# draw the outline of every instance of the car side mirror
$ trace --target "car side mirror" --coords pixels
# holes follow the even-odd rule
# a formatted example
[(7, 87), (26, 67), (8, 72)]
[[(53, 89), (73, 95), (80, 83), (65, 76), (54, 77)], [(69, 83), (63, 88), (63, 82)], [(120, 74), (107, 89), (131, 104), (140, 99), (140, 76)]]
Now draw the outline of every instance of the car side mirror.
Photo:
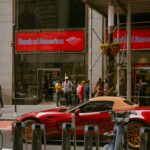
[(78, 116), (79, 116), (80, 110), (81, 109), (76, 109), (75, 111), (75, 115)]

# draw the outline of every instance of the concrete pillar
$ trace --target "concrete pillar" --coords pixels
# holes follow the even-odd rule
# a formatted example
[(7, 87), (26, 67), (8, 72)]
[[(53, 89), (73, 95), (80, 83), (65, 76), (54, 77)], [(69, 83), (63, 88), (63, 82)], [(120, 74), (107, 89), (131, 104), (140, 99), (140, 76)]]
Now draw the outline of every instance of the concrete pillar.
[(0, 1), (0, 83), (2, 88), (2, 92), (5, 99), (4, 102), (4, 104), (11, 104), (12, 100), (12, 71), (13, 73), (12, 66), (12, 43), (11, 45), (12, 39), (12, 30), (13, 24), (12, 22), (13, 18), (12, 14), (13, 10), (13, 2), (12, 0), (9, 0), (5, 1)]

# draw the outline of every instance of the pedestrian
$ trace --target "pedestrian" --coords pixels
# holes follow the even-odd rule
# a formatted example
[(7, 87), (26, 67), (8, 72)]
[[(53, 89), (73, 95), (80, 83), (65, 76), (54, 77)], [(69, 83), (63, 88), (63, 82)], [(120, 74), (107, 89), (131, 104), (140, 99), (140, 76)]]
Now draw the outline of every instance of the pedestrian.
[(77, 90), (76, 90), (78, 86), (78, 84), (76, 80), (73, 80), (72, 87), (72, 92), (74, 100), (71, 102), (75, 105), (76, 105), (80, 102), (79, 101), (77, 93)]
[(103, 91), (102, 87), (98, 85), (95, 90), (94, 97), (103, 96)]
[(144, 84), (142, 80), (143, 79), (140, 79), (137, 85), (138, 90), (139, 104), (140, 106), (144, 106), (145, 104), (145, 99), (143, 97), (145, 94)]
[(49, 80), (48, 82), (47, 93), (47, 97), (48, 95), (47, 99), (48, 97), (47, 101), (50, 101), (48, 100), (52, 101), (53, 99), (53, 94), (54, 90), (53, 92), (54, 88), (53, 84), (51, 80)]
[(94, 97), (101, 96), (103, 95), (103, 91), (104, 83), (102, 80), (102, 78), (99, 78), (97, 82), (96, 81), (96, 86), (95, 86), (93, 95)]
[(81, 81), (77, 89), (77, 91), (79, 99), (79, 103), (83, 103), (84, 101), (84, 87), (85, 81)]
[(108, 80), (106, 78), (104, 81), (103, 91), (103, 95), (107, 96), (108, 94)]
[(97, 88), (98, 86), (103, 89), (104, 83), (101, 77), (100, 77), (97, 82), (96, 85)]
[(56, 82), (55, 88), (56, 94), (56, 103), (57, 107), (61, 105), (60, 102), (62, 90), (62, 86), (60, 80), (57, 84)]
[(63, 90), (66, 103), (66, 106), (68, 106), (72, 105), (71, 98), (72, 87), (72, 83), (69, 79), (67, 75), (65, 78), (65, 80), (62, 85)]
[(1, 86), (0, 84), (0, 99), (1, 107), (3, 107), (3, 98)]
[(89, 93), (90, 95), (89, 91), (90, 93), (89, 86), (89, 80), (87, 80), (85, 81), (84, 90), (84, 101), (88, 101), (89, 99)]

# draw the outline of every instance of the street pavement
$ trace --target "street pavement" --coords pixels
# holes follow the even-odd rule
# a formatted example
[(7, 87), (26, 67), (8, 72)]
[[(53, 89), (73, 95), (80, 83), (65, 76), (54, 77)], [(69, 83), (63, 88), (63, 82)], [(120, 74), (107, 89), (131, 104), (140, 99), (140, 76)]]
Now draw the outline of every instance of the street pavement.
[(0, 118), (2, 120), (13, 120), (17, 117), (23, 114), (30, 112), (38, 111), (52, 108), (56, 107), (56, 102), (51, 102), (47, 103), (41, 103), (37, 105), (16, 105), (16, 112), (15, 109), (15, 105), (4, 105), (4, 107), (0, 109), (0, 111), (2, 115)]

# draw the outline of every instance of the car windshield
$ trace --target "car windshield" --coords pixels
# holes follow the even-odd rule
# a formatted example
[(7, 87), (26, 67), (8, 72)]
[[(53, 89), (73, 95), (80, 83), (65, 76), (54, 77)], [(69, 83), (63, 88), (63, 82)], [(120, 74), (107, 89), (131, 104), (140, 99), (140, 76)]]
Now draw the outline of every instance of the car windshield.
[(65, 111), (67, 112), (72, 112), (72, 110), (74, 110), (87, 103), (89, 103), (89, 100), (88, 102), (84, 102), (71, 107), (70, 108)]
[(76, 109), (80, 109), (80, 112), (83, 113), (99, 112), (101, 111), (112, 110), (112, 109), (114, 102), (112, 101), (87, 101), (89, 102), (85, 102), (70, 108), (70, 110), (69, 108), (66, 112), (74, 113)]

